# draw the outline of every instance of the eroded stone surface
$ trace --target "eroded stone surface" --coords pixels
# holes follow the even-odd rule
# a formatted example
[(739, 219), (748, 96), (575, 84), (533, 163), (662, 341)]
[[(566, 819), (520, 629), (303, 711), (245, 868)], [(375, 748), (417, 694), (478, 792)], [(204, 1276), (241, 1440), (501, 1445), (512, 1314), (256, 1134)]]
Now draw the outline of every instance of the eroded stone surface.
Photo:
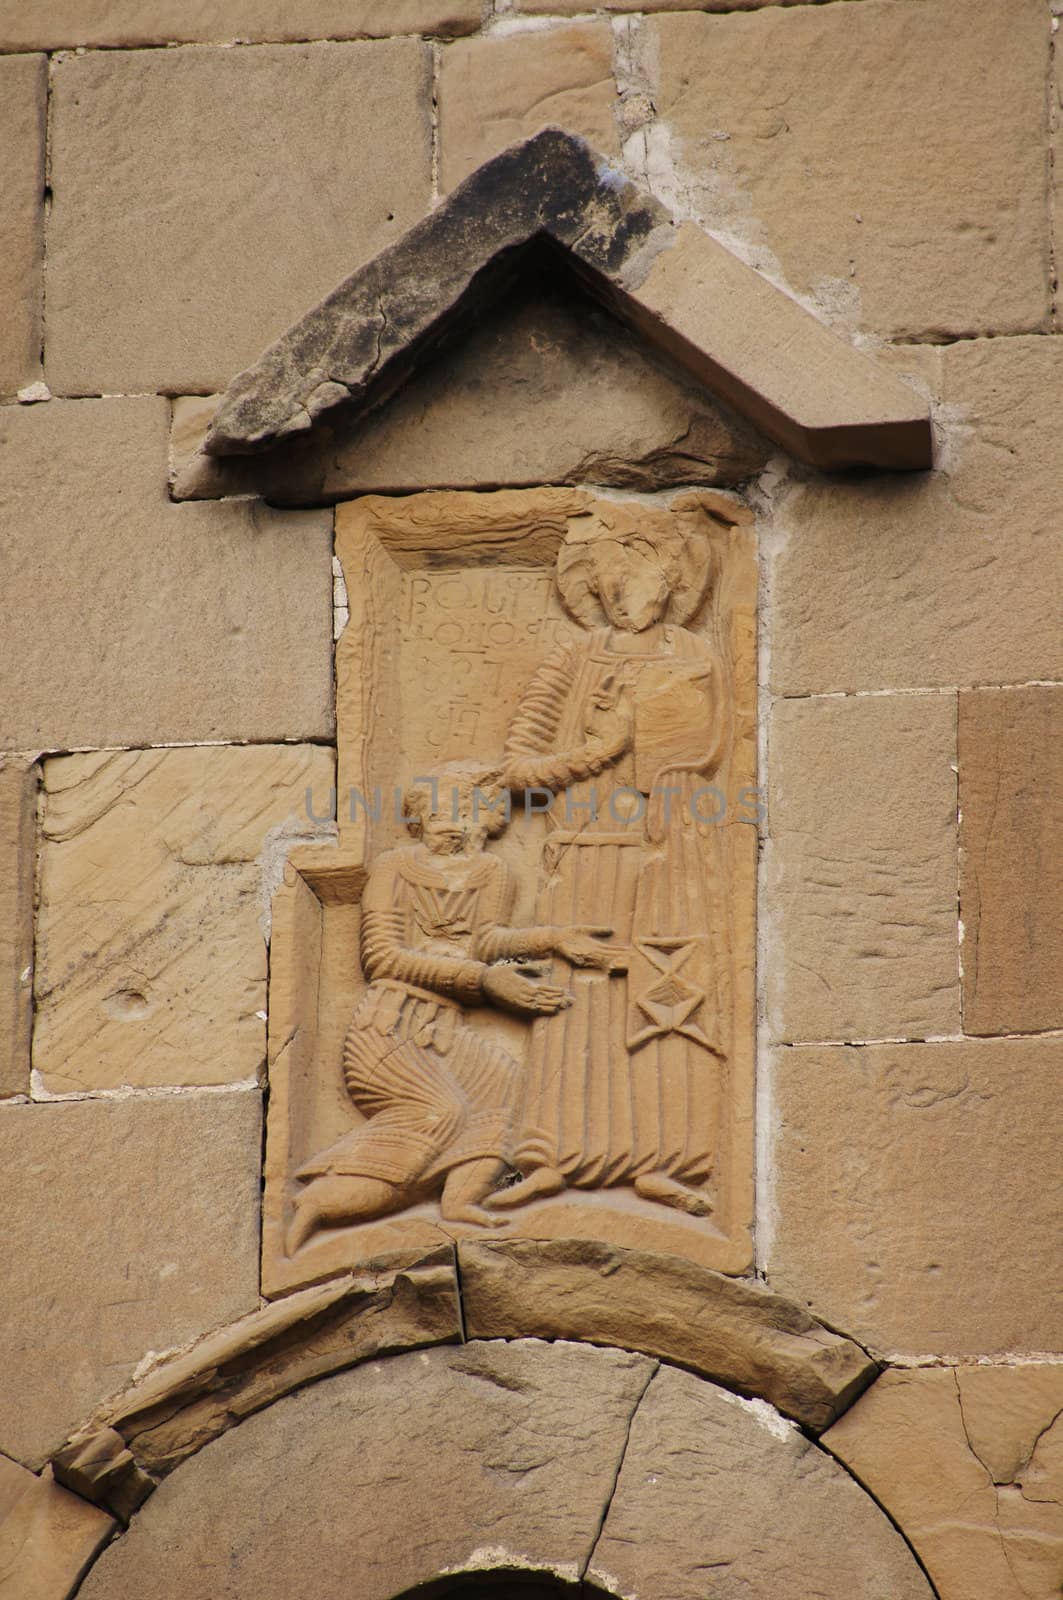
[(281, 513), (243, 501), (220, 506), (172, 506), (166, 496), (168, 404), (159, 397), (0, 407), (0, 493), (5, 507), (6, 533), (0, 545), (0, 585), (7, 604), (0, 653), (0, 749), (59, 749), (209, 740), (328, 738), (333, 728), (331, 669), (331, 513)]
[(1058, 1086), (1063, 1040), (1055, 1038), (779, 1050), (773, 1057), (773, 1236), (765, 1241), (765, 1265), (771, 1287), (809, 1306), (813, 1313), (881, 1353), (965, 1355), (1055, 1351), (1063, 1339), (1063, 1297), (1056, 1260), (1061, 1218), (1058, 1153), (1063, 1130)]
[(442, 62), (439, 83), (440, 180), (444, 191), (451, 189), (485, 160), (550, 124), (582, 137), (607, 156), (619, 155), (619, 141), (614, 111), (613, 44), (611, 29), (605, 21), (579, 23), (542, 32), (462, 41), (447, 50)]
[(913, 390), (840, 339), (730, 251), (693, 224), (682, 225), (645, 189), (635, 185), (581, 139), (551, 126), (486, 162), (402, 239), (349, 277), (227, 388), (204, 447), (212, 455), (252, 454), (311, 428), (319, 417), (348, 399), (364, 410), (387, 396), (439, 339), (460, 337), (477, 310), (497, 297), (516, 272), (533, 270), (546, 242), (560, 248), (585, 285), (700, 382), (801, 460), (826, 468), (869, 464), (900, 468), (929, 467), (931, 440), (926, 405)]
[(728, 1279), (676, 1259), (575, 1240), (480, 1243), (468, 1239), (459, 1245), (464, 1321), (470, 1337), (512, 1337), (519, 1335), (583, 1340), (636, 1348), (768, 1401), (816, 1432), (847, 1406), (878, 1371), (859, 1347), (819, 1326), (798, 1307), (751, 1284)]
[(769, 847), (765, 909), (775, 954), (767, 973), (769, 1016), (773, 1037), (785, 1040), (869, 1039), (957, 1032), (959, 1019), (959, 967), (956, 892), (955, 697), (925, 696), (802, 699), (777, 703), (771, 721), (769, 751)]
[[(61, 60), (55, 69), (51, 161), (55, 200), (50, 221), (46, 377), (54, 393), (218, 390), (346, 273), (394, 239), (428, 207), (430, 193), (429, 47), (413, 39), (370, 43), (94, 52)], [(114, 162), (116, 144), (127, 152), (121, 164)]]
[(378, 0), (308, 0), (294, 8), (283, 0), (229, 0), (222, 14), (212, 0), (56, 0), (44, 9), (28, 8), (18, 0), (0, 0), (0, 49), (13, 50), (89, 47), (132, 47), (173, 43), (218, 43), (356, 38), (421, 33), (450, 37), (475, 30), (483, 15), (480, 0), (388, 0), (384, 9)]
[(661, 369), (621, 325), (593, 302), (565, 294), (533, 291), (508, 297), (478, 320), (467, 341), (419, 371), (381, 411), (348, 423), (341, 408), (322, 418), (311, 434), (257, 457), (211, 457), (198, 453), (218, 398), (183, 397), (174, 404), (173, 447), (177, 498), (206, 498), (243, 491), (266, 493), (274, 503), (315, 503), (367, 492), (548, 483), (597, 483), (648, 491), (686, 482), (733, 484), (748, 478), (764, 464), (769, 446), (748, 426), (678, 374)]
[(1063, 1365), (889, 1371), (824, 1438), (823, 1443), (858, 1476), (904, 1530), (944, 1600), (983, 1600), (988, 1594), (1003, 1600), (1047, 1600), (1058, 1592), (1063, 1559)]
[(893, 369), (911, 373), (935, 395), (941, 432), (940, 469), (929, 478), (876, 475), (860, 480), (812, 481), (775, 500), (775, 527), (781, 545), (772, 565), (774, 686), (783, 693), (1005, 683), (1063, 679), (1063, 543), (1058, 536), (1058, 455), (1053, 434), (1063, 403), (1063, 337), (974, 340), (938, 351), (910, 348), (878, 357)]
[(322, 833), (307, 815), (307, 792), (325, 797), (334, 781), (333, 752), (315, 746), (248, 746), (92, 753), (55, 758), (44, 763), (45, 800), (38, 922), (33, 1064), (47, 1093), (115, 1087), (223, 1083), (256, 1078), (264, 1064), (269, 896), (280, 881), (288, 849)]
[(970, 691), (959, 696), (960, 841), (961, 847), (960, 913), (966, 930), (963, 951), (964, 1031), (975, 1035), (1046, 1031), (1063, 1027), (1063, 730), (1063, 687), (1039, 686), (1019, 689)]
[(117, 1528), (113, 1518), (55, 1483), (48, 1469), (39, 1477), (0, 1456), (0, 1592), (17, 1600), (67, 1600), (92, 1558)]
[(930, 1600), (931, 1590), (901, 1537), (853, 1480), (762, 1402), (749, 1403), (682, 1372), (663, 1366), (653, 1377), (632, 1422), (628, 1444), (614, 1493), (586, 1573), (610, 1593), (701, 1600), (707, 1593), (769, 1595), (775, 1600), (803, 1600), (813, 1594), (839, 1600), (889, 1595), (890, 1600)]
[(431, 1350), (367, 1365), (299, 1391), (213, 1443), (162, 1485), (141, 1512), (129, 1534), (100, 1560), (81, 1591), (86, 1600), (121, 1600), (150, 1593), (155, 1600), (200, 1600), (224, 1586), (234, 1600), (272, 1600), (305, 1587), (308, 1536), (313, 1538), (314, 1592), (323, 1600), (349, 1596), (353, 1580), (363, 1600), (384, 1600), (443, 1573), (500, 1565), (547, 1567), (575, 1579), (591, 1546), (623, 1450), (627, 1423), (656, 1363), (621, 1352), (520, 1341)]
[(47, 62), (44, 56), (35, 55), (0, 61), (0, 146), (4, 151), (4, 199), (0, 217), (0, 351), (0, 395), (11, 394), (32, 383), (40, 372), (45, 134), (47, 91)]
[(101, 1397), (121, 1387), (147, 1351), (166, 1349), (246, 1312), (258, 1303), (257, 1252), (261, 1114), (257, 1092), (243, 1090), (147, 1098), (0, 1107), (0, 1175), (5, 1223), (2, 1247), (6, 1313), (2, 1323), (0, 1363), (7, 1379), (0, 1392), (0, 1446), (29, 1465), (39, 1466)]
[(0, 1097), (29, 1093), (30, 1047), (32, 1024), (32, 985), (36, 819), (38, 770), (30, 754), (0, 753)]
[(948, 337), (1033, 331), (1046, 325), (1049, 292), (1045, 144), (1045, 85), (1051, 43), (1041, 0), (976, 7), (958, 35), (951, 0), (932, 0), (913, 9), (901, 0), (863, 0), (840, 6), (766, 6), (752, 15), (717, 17), (690, 14), (651, 21), (643, 47), (656, 119), (651, 125), (652, 161), (664, 167), (664, 179), (688, 194), (708, 225), (743, 237), (766, 265), (776, 263), (796, 292), (812, 296), (832, 319), (899, 337), (915, 334)]

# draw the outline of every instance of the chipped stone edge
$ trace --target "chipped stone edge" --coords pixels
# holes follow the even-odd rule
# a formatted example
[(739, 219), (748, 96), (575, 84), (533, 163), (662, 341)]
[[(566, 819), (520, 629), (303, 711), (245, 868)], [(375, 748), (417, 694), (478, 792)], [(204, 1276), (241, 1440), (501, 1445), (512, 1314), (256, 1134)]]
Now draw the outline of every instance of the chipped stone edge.
[[(293, 1293), (204, 1336), (192, 1346), (153, 1365), (129, 1387), (96, 1409), (50, 1460), (57, 1482), (126, 1523), (165, 1477), (210, 1440), (295, 1389), (342, 1370), (389, 1355), (477, 1338), (561, 1338), (623, 1349), (672, 1365), (742, 1394), (780, 1420), (785, 1413), (814, 1436), (831, 1424), (879, 1374), (879, 1367), (860, 1347), (824, 1328), (799, 1307), (766, 1290), (648, 1252), (601, 1246), (609, 1260), (598, 1260), (593, 1241), (560, 1240), (527, 1249), (528, 1240), (450, 1247), (383, 1257), (364, 1268)], [(613, 1297), (606, 1330), (585, 1319), (573, 1327), (560, 1309), (556, 1318), (520, 1314), (521, 1295), (512, 1296), (504, 1327), (479, 1327), (475, 1290), (462, 1277), (462, 1256), (471, 1267), (470, 1249), (500, 1251), (501, 1266), (515, 1268), (524, 1286), (537, 1265), (552, 1274), (560, 1263), (575, 1271), (598, 1299)], [(652, 1328), (652, 1318), (641, 1318), (623, 1284), (625, 1273), (645, 1287), (680, 1272), (686, 1293), (702, 1291), (705, 1305), (726, 1294), (731, 1336), (736, 1324), (749, 1338), (749, 1366), (758, 1381), (738, 1385), (726, 1361), (712, 1358), (710, 1338), (702, 1359), (692, 1355), (685, 1327), (670, 1339), (667, 1320)], [(830, 1402), (810, 1405), (780, 1392), (781, 1364), (774, 1369), (763, 1348), (764, 1312), (772, 1313), (785, 1336), (808, 1337), (809, 1373), (815, 1378), (810, 1357), (825, 1344), (844, 1351), (855, 1375)], [(615, 1319), (626, 1318), (631, 1334), (620, 1340)]]

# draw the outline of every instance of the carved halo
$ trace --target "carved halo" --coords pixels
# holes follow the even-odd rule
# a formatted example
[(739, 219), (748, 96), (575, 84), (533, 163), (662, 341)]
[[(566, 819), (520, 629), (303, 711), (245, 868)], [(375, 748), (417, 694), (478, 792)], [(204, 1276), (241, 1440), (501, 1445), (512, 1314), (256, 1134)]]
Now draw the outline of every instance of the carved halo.
[(670, 595), (666, 613), (667, 619), (682, 626), (698, 613), (710, 590), (715, 574), (715, 553), (706, 528), (684, 526), (672, 512), (642, 506), (618, 504), (571, 522), (557, 561), (557, 583), (560, 596), (568, 612), (585, 627), (601, 626), (605, 619), (598, 599), (600, 575), (615, 551), (622, 546), (635, 551), (664, 571)]

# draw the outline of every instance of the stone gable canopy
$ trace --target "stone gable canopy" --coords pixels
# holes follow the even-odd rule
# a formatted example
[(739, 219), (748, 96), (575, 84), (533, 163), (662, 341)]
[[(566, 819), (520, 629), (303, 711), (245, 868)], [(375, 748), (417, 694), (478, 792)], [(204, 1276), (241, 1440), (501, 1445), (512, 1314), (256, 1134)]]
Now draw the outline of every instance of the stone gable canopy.
[(680, 221), (580, 139), (550, 127), (485, 163), (400, 240), (350, 276), (229, 385), (202, 448), (212, 457), (250, 456), (312, 429), (319, 418), (341, 406), (355, 418), (378, 407), (428, 358), (460, 339), (478, 313), (498, 299), (543, 252), (563, 264), (594, 299), (794, 457), (823, 471), (852, 468), (925, 469), (933, 464), (929, 409), (916, 391), (854, 348), (694, 223)]

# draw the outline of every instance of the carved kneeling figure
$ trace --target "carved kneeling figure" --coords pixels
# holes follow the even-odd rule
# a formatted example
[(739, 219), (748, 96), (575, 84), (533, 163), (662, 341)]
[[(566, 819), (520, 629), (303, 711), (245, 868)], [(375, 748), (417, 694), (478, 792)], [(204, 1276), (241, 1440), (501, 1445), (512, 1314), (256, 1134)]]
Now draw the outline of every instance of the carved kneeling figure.
[(487, 1003), (529, 1017), (552, 1014), (569, 1002), (562, 988), (541, 981), (539, 970), (523, 959), (563, 952), (570, 960), (611, 969), (623, 963), (619, 954), (593, 942), (609, 930), (508, 927), (514, 894), (512, 877), (500, 858), (483, 853), (486, 840), (506, 825), (493, 771), (452, 763), (406, 794), (406, 814), (418, 843), (382, 855), (370, 873), (363, 900), (362, 965), (371, 985), (354, 1013), (343, 1048), (346, 1089), (365, 1122), (301, 1167), (296, 1176), (308, 1186), (297, 1196), (287, 1238), (288, 1254), (296, 1252), (318, 1227), (364, 1221), (439, 1195), (441, 1216), (448, 1222), (497, 1226), (504, 1220), (482, 1206), (508, 1168), (518, 1068), (510, 1054), (468, 1026), (463, 1008)]

